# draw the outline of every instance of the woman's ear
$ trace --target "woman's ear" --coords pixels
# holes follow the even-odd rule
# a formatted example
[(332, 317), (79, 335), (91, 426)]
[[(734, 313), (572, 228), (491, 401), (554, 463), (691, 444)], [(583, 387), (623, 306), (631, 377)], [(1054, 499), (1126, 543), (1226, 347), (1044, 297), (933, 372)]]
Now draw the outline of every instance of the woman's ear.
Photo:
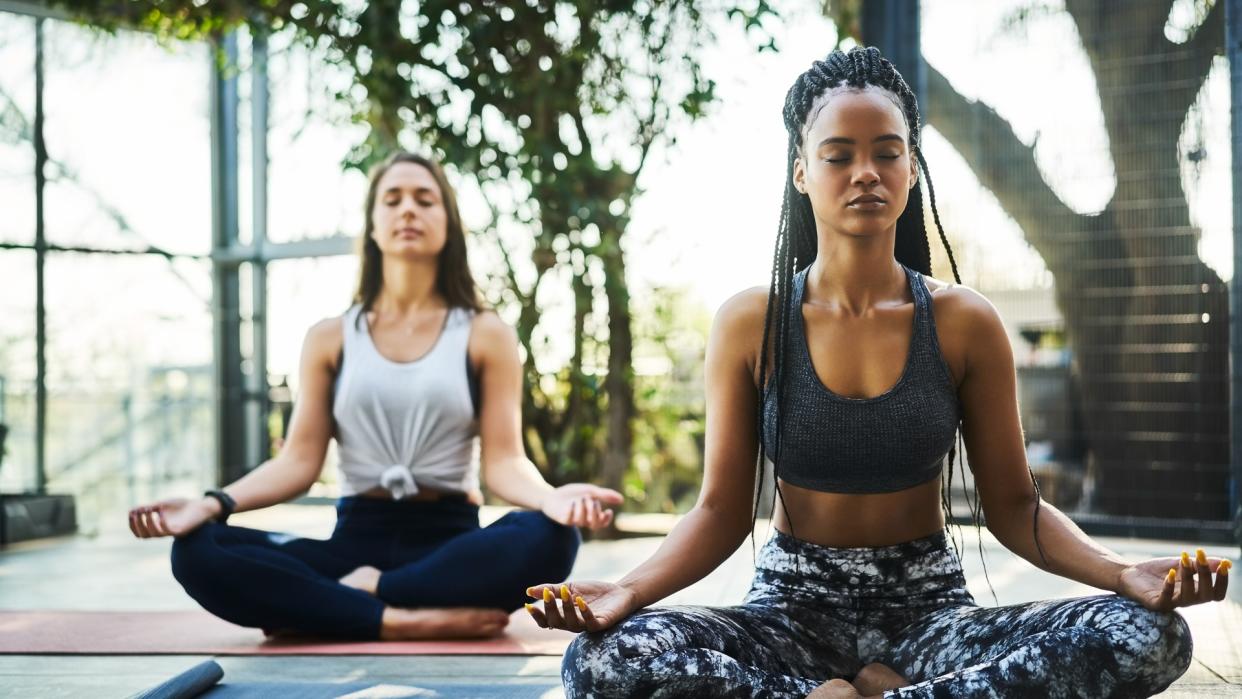
[(806, 195), (805, 174), (805, 169), (803, 161), (801, 157), (797, 157), (794, 162), (793, 177), (794, 187), (802, 194)]
[(911, 174), (909, 188), (913, 189), (918, 183), (919, 178), (917, 160), (913, 157), (910, 158)]

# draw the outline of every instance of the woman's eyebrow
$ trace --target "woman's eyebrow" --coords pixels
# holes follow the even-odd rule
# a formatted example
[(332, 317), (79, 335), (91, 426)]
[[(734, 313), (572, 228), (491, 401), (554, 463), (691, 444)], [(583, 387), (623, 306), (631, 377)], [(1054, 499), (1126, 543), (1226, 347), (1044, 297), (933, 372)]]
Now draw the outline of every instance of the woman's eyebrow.
[[(831, 137), (823, 140), (819, 144), (820, 147), (833, 144), (841, 144), (852, 145), (856, 144), (856, 140), (851, 138), (843, 137)], [(904, 138), (897, 134), (884, 134), (873, 139), (873, 143), (885, 141), (890, 141), (894, 140), (904, 142)]]
[[(425, 185), (421, 185), (412, 189), (415, 196), (419, 196), (425, 194), (435, 195), (437, 191), (433, 188)], [(401, 194), (403, 188), (399, 186), (392, 186), (384, 191), (382, 196), (386, 197), (393, 194)]]

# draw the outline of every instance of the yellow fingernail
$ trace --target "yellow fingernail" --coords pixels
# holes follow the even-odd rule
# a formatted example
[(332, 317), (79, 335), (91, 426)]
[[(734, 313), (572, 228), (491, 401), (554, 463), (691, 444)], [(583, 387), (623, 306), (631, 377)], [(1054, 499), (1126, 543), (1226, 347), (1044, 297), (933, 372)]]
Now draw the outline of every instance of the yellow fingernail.
[(552, 591), (546, 587), (543, 592), (543, 599), (546, 603), (550, 603), (554, 601), (554, 597)]
[(1181, 563), (1183, 567), (1188, 568), (1191, 566), (1190, 558), (1187, 552), (1182, 552), (1181, 557)]
[(534, 592), (534, 588), (528, 588), (530, 587), (526, 588), (526, 593), (528, 597), (537, 597), (536, 593)]
[(561, 597), (563, 601), (568, 602), (570, 601), (571, 597), (569, 588), (563, 584), (560, 589)]
[(579, 609), (584, 612), (587, 610), (587, 606), (584, 600), (581, 596), (575, 597), (575, 602)]
[(1196, 549), (1196, 561), (1198, 565), (1203, 566), (1208, 566), (1208, 561), (1204, 550), (1200, 548), (1201, 549)]
[(1232, 567), (1231, 561), (1227, 560), (1222, 560), (1218, 567), (1218, 573), (1227, 573)]
[(531, 603), (527, 603), (525, 604), (524, 605), (525, 609), (533, 615), (534, 613), (534, 607)]
[(1165, 582), (1170, 584), (1176, 580), (1176, 569), (1171, 568), (1167, 574)]

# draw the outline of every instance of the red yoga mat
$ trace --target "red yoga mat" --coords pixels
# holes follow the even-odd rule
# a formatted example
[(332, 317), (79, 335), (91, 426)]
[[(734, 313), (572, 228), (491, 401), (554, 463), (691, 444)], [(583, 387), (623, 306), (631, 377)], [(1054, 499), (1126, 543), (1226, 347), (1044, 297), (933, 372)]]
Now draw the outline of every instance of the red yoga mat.
[(447, 641), (349, 641), (287, 637), (268, 639), (258, 630), (236, 626), (200, 610), (166, 612), (0, 611), (0, 654), (175, 655), (562, 655), (575, 634), (539, 628), (523, 609), (514, 613), (504, 635), (495, 639)]

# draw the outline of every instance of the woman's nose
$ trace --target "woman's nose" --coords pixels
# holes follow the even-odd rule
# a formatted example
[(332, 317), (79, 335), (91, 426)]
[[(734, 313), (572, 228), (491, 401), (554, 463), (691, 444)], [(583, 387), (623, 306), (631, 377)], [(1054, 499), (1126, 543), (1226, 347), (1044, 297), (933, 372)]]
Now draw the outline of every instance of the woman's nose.
[(852, 179), (852, 184), (864, 186), (870, 186), (876, 184), (879, 180), (878, 174), (875, 170), (869, 163), (865, 163), (856, 170)]

